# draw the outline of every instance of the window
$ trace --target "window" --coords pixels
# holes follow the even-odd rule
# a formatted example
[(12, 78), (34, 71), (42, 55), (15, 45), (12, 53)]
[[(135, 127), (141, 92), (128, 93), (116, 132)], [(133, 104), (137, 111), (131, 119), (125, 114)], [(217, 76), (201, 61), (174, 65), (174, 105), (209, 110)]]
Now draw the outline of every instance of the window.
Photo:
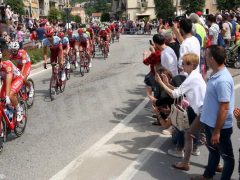
[(217, 4), (217, 0), (212, 0), (212, 4), (215, 4), (213, 5)]

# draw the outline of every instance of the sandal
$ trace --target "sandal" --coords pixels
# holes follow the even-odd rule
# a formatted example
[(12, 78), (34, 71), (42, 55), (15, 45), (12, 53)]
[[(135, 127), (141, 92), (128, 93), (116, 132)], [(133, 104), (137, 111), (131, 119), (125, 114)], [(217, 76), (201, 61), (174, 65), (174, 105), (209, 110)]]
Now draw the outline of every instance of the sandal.
[(174, 168), (186, 171), (189, 171), (190, 167), (190, 163), (180, 162), (178, 162), (172, 165)]

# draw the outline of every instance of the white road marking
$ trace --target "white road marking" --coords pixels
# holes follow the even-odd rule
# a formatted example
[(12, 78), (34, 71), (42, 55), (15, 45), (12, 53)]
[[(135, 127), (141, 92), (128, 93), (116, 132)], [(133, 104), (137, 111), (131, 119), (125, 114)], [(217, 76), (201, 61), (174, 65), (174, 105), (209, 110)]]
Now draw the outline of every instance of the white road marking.
[(124, 128), (126, 124), (127, 124), (144, 108), (149, 101), (150, 100), (146, 97), (128, 116), (123, 119), (125, 120), (122, 121), (117, 125), (109, 132), (102, 138), (88, 149), (74, 160), (70, 163), (64, 168), (52, 177), (51, 176), (50, 180), (64, 180), (68, 174), (74, 171), (77, 167), (81, 165), (81, 164), (84, 160), (85, 157), (88, 157), (92, 155), (100, 148), (119, 132), (120, 130)]

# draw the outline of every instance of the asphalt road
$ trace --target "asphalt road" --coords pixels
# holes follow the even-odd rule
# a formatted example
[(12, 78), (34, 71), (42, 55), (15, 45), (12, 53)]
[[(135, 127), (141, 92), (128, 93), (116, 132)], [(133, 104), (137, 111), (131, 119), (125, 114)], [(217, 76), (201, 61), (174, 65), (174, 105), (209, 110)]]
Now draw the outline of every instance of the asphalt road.
[(114, 43), (111, 47), (110, 57), (105, 61), (101, 56), (97, 56), (93, 61), (93, 66), (90, 73), (81, 78), (79, 72), (74, 72), (67, 84), (65, 92), (61, 94), (51, 103), (48, 94), (50, 74), (50, 70), (46, 70), (33, 77), (36, 88), (36, 97), (34, 106), (28, 112), (29, 115), (27, 127), (25, 133), (22, 137), (16, 139), (13, 137), (5, 144), (3, 153), (0, 156), (0, 179), (16, 180), (48, 179), (59, 171), (76, 157), (83, 152), (108, 132), (136, 107), (145, 97), (143, 82), (144, 75), (148, 72), (148, 69), (142, 65), (142, 54), (143, 50), (148, 48), (149, 40), (152, 36), (123, 36), (119, 42)]

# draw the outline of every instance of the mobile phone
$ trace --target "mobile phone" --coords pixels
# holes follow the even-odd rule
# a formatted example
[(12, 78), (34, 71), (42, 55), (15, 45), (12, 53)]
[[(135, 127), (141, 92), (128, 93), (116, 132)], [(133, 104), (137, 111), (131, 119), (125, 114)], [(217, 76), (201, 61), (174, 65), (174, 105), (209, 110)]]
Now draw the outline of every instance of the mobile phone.
[(152, 40), (149, 40), (150, 45), (153, 45)]
[(168, 24), (171, 28), (173, 26), (173, 22), (172, 18), (168, 18)]

